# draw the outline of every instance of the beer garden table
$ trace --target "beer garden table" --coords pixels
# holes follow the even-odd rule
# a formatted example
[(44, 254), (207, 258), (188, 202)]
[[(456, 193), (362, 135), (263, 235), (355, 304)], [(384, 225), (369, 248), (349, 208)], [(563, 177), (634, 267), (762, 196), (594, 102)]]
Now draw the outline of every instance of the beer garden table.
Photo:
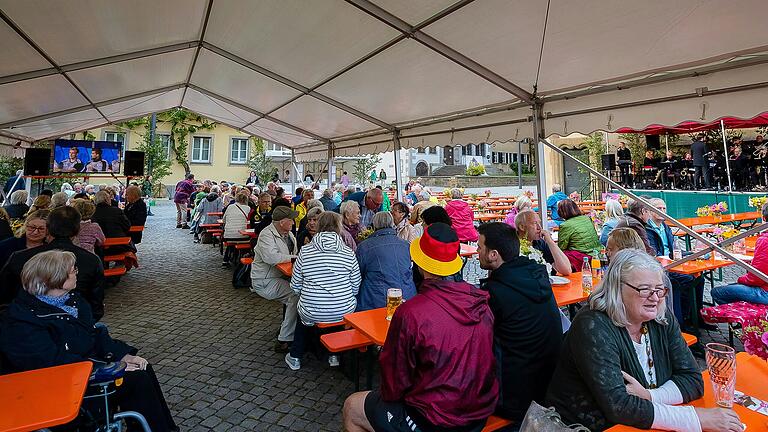
[[(737, 369), (736, 374), (736, 390), (764, 401), (768, 400), (768, 362), (744, 352), (736, 353)], [(768, 431), (768, 417), (748, 409), (738, 404), (734, 404), (734, 410), (746, 426), (745, 432)], [(716, 408), (713, 393), (708, 371), (702, 372), (704, 383), (704, 396), (690, 403), (691, 407)], [(639, 431), (640, 429), (622, 425), (616, 425), (606, 431), (611, 432)]]

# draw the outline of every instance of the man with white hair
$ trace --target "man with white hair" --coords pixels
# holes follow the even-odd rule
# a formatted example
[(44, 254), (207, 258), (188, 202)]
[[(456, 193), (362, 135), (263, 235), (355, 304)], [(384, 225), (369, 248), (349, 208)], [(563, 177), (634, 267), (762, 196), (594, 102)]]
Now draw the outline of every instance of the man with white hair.
[(4, 189), (3, 189), (7, 196), (15, 191), (20, 190), (24, 190), (26, 187), (25, 179), (22, 178), (23, 170), (17, 170), (15, 175), (8, 178), (5, 185)]
[(9, 218), (16, 219), (24, 218), (29, 209), (27, 203), (29, 196), (28, 192), (25, 190), (17, 190), (12, 193), (7, 201), (4, 208), (8, 214)]

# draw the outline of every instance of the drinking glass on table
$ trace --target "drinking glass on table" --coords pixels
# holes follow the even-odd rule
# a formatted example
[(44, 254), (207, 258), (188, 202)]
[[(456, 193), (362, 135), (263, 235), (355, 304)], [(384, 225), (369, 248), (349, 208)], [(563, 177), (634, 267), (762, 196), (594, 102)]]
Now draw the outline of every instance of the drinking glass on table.
[(736, 378), (736, 367), (735, 350), (729, 346), (717, 343), (710, 343), (706, 345), (706, 360), (707, 366), (710, 376), (710, 381), (713, 387), (714, 400), (717, 405), (726, 408), (732, 408), (734, 400), (734, 394)]
[(386, 315), (386, 319), (391, 321), (393, 315), (395, 311), (400, 305), (402, 302), (402, 290), (398, 288), (390, 288), (387, 290)]

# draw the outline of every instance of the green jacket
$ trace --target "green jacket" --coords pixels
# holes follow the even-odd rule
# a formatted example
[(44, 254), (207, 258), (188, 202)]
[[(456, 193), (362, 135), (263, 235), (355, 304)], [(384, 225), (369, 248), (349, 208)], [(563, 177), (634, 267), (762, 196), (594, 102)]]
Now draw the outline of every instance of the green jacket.
[[(650, 429), (654, 419), (654, 410), (651, 402), (627, 393), (621, 371), (626, 372), (648, 389), (648, 384), (628, 332), (625, 328), (614, 325), (606, 313), (592, 310), (587, 307), (578, 312), (566, 336), (558, 362), (547, 392), (545, 406), (553, 406), (567, 424), (580, 423), (592, 431), (602, 431), (616, 424), (628, 425), (640, 429)], [(666, 326), (651, 320), (648, 324), (655, 374), (659, 387), (671, 379), (676, 385), (687, 403), (703, 396), (704, 386), (700, 369), (681, 334), (680, 329), (673, 315), (667, 311)]]
[(561, 250), (575, 250), (586, 254), (590, 254), (594, 251), (603, 249), (594, 226), (590, 218), (586, 214), (568, 219), (559, 226), (558, 239), (558, 245)]

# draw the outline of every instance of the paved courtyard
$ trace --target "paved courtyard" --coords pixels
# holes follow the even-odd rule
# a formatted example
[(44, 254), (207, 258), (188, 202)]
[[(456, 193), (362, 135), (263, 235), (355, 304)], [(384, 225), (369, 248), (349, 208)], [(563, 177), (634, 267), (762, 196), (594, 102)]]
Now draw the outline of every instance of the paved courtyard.
[[(140, 348), (140, 354), (154, 364), (168, 401), (179, 426), (185, 431), (341, 431), (341, 407), (346, 396), (353, 392), (354, 386), (338, 368), (329, 368), (327, 363), (307, 355), (300, 371), (289, 371), (283, 360), (284, 355), (272, 351), (281, 316), (281, 304), (264, 300), (246, 289), (233, 289), (231, 283), (232, 270), (221, 268), (219, 251), (210, 245), (194, 244), (187, 230), (175, 229), (175, 208), (167, 200), (152, 209), (157, 215), (148, 219), (143, 241), (138, 248), (141, 268), (130, 271), (117, 286), (107, 290), (105, 320), (113, 335)], [(465, 278), (473, 283), (483, 275), (475, 260), (470, 260), (465, 270)], [(721, 327), (720, 331), (706, 332), (701, 340), (726, 342), (728, 331)], [(738, 272), (727, 269), (726, 280), (733, 280)]]

